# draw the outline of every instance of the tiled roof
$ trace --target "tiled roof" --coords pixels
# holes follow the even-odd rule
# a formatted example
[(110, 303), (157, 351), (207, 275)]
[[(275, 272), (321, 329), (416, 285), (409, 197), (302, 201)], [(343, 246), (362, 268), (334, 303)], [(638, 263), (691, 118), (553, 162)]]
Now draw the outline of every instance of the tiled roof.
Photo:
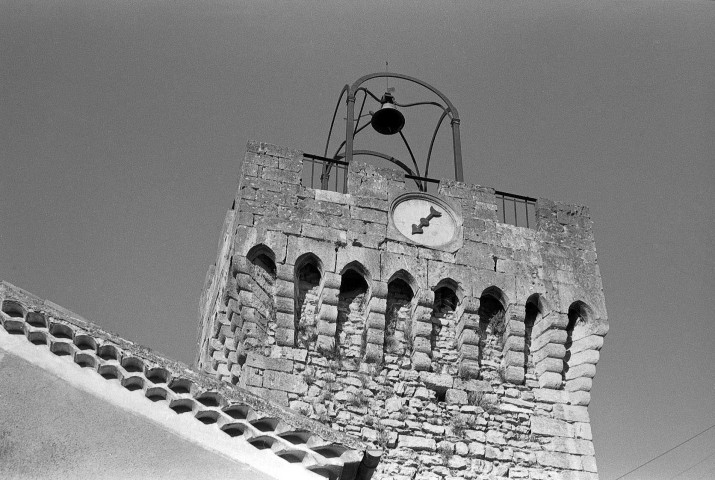
[(0, 282), (0, 326), (10, 334), (23, 335), (33, 344), (46, 347), (53, 353), (85, 368), (93, 369), (108, 381), (120, 382), (122, 386), (182, 415), (192, 415), (209, 428), (215, 429), (216, 434), (243, 438), (258, 449), (270, 449), (276, 456), (328, 478), (343, 479), (369, 478), (378, 458), (372, 453), (368, 454), (363, 443), (354, 438), (332, 429), (238, 387), (217, 381), (180, 363), (155, 354), (143, 347), (112, 334), (49, 301), (42, 300), (7, 282)]

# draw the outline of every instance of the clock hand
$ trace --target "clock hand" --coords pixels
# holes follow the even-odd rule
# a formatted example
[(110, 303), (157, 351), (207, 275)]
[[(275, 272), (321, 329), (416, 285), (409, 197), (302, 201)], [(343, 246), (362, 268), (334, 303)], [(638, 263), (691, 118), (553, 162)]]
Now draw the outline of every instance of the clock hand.
[(442, 213), (438, 212), (434, 207), (430, 206), (430, 214), (425, 218), (421, 218), (419, 224), (412, 224), (412, 234), (423, 234), (423, 227), (429, 226), (431, 219), (437, 217), (441, 217)]

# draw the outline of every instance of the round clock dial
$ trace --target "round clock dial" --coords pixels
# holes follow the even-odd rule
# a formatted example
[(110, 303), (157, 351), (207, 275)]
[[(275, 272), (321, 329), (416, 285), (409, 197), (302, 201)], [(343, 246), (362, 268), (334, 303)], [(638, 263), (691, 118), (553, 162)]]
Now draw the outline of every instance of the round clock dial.
[(395, 200), (391, 213), (391, 219), (396, 229), (404, 236), (411, 241), (429, 247), (439, 247), (447, 245), (455, 240), (459, 231), (458, 218), (452, 209), (443, 201), (437, 197), (423, 193), (409, 193)]

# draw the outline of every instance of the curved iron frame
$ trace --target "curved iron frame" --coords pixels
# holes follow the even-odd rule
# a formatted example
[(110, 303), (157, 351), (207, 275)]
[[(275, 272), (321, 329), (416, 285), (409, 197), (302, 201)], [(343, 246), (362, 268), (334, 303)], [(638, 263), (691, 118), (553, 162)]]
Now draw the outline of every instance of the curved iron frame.
[[(452, 129), (455, 175), (457, 181), (463, 182), (463, 172), (461, 151), (460, 122), (458, 111), (446, 96), (429, 84), (413, 77), (396, 73), (384, 72), (378, 72), (361, 77), (351, 85), (345, 85), (342, 89), (335, 108), (325, 146), (324, 157), (328, 157), (328, 150), (333, 129), (342, 98), (347, 94), (346, 138), (338, 147), (332, 158), (337, 159), (344, 158), (345, 162), (350, 163), (355, 155), (369, 155), (382, 158), (395, 164), (413, 176), (422, 177), (420, 170), (411, 148), (403, 133), (399, 132), (400, 136), (408, 151), (414, 166), (414, 171), (402, 162), (388, 155), (369, 150), (353, 150), (354, 137), (371, 123), (359, 127), (359, 122), (368, 96), (379, 102), (378, 97), (361, 85), (367, 81), (376, 78), (396, 78), (417, 84), (436, 94), (446, 105), (430, 101), (416, 102), (408, 104), (394, 104), (403, 108), (425, 105), (433, 105), (442, 109), (442, 113), (437, 123), (431, 139), (425, 166), (424, 178), (428, 176), (432, 151), (437, 134), (445, 118), (449, 116)], [(362, 91), (364, 94), (356, 123), (354, 115), (357, 94)], [(327, 179), (331, 166), (327, 164), (323, 167), (324, 183)], [(426, 183), (415, 180), (421, 191), (426, 190)], [(344, 154), (340, 153), (344, 146)]]

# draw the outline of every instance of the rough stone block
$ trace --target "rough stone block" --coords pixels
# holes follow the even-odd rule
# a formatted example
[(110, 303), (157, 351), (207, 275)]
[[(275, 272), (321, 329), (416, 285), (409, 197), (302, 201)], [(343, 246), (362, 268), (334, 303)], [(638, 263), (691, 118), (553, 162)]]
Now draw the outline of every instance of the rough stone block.
[(508, 366), (519, 367), (523, 371), (525, 363), (524, 353), (521, 351), (506, 351), (503, 358), (503, 365)]
[(274, 298), (275, 303), (276, 311), (283, 313), (293, 314), (295, 310), (295, 304), (293, 298), (279, 297)]
[(540, 362), (546, 358), (564, 359), (566, 353), (566, 349), (564, 345), (552, 343), (547, 343), (542, 348), (537, 351), (532, 351), (532, 359), (535, 364)]
[(459, 353), (461, 358), (471, 360), (478, 360), (480, 357), (480, 353), (478, 345), (467, 345), (465, 344), (460, 347)]
[[(524, 337), (514, 336), (508, 336), (505, 341), (504, 346), (504, 351), (525, 352), (525, 341)], [(523, 353), (521, 353), (521, 354), (523, 358)]]
[(557, 389), (561, 387), (562, 381), (562, 377), (560, 373), (552, 372), (546, 372), (538, 376), (538, 380), (540, 388), (545, 389), (543, 388)]
[(576, 353), (572, 353), (570, 358), (568, 362), (571, 367), (575, 367), (584, 364), (591, 364), (596, 365), (600, 359), (600, 355), (599, 351), (595, 350), (586, 350)]
[(567, 340), (567, 332), (564, 330), (549, 330), (537, 338), (532, 342), (532, 351), (536, 352), (548, 344), (565, 344)]
[(265, 370), (263, 377), (263, 387), (274, 390), (278, 390), (291, 393), (303, 394), (307, 391), (308, 387), (302, 376), (281, 372), (269, 370)]
[(336, 333), (336, 323), (329, 323), (325, 321), (318, 321), (317, 324), (317, 330), (319, 334), (324, 336), (331, 337), (335, 337)]
[(551, 358), (546, 358), (536, 364), (535, 369), (538, 376), (542, 376), (546, 372), (554, 372), (560, 375), (563, 369), (563, 361), (559, 359)]
[(573, 425), (575, 432), (576, 438), (580, 438), (590, 440), (592, 440), (592, 433), (591, 428), (589, 423), (574, 423)]
[(552, 329), (566, 330), (568, 324), (568, 316), (554, 312), (553, 312), (550, 314), (543, 317), (535, 323), (532, 329), (532, 338), (535, 339)]
[(335, 272), (336, 258), (335, 244), (331, 242), (322, 241), (306, 238), (292, 236), (288, 238), (286, 262), (295, 265), (297, 259), (302, 255), (308, 253), (312, 253), (321, 260), (324, 271), (331, 272)]
[(257, 387), (261, 387), (263, 378), (260, 371), (258, 369), (243, 365), (244, 366), (241, 371), (240, 378), (240, 386), (245, 387), (252, 386)]
[(593, 319), (579, 326), (580, 328), (574, 330), (572, 338), (574, 342), (581, 339), (581, 338), (585, 338), (591, 335), (604, 336), (608, 333), (609, 329), (609, 325), (605, 320), (597, 319)]
[(570, 396), (569, 392), (561, 391), (563, 390), (554, 390), (546, 388), (541, 388), (537, 389), (533, 389), (532, 392), (536, 401), (547, 403), (560, 403), (564, 404), (568, 403)]
[(469, 392), (490, 392), (493, 390), (491, 385), (489, 381), (483, 380), (478, 380), (474, 379), (464, 380), (459, 378), (455, 378), (453, 388), (458, 389), (465, 390)]
[(592, 441), (587, 440), (561, 437), (557, 437), (552, 439), (544, 445), (546, 450), (549, 450), (557, 452), (562, 452), (577, 455), (595, 455), (595, 452)]
[(382, 345), (372, 343), (368, 343), (365, 347), (365, 353), (364, 358), (366, 362), (371, 363), (381, 363), (383, 356), (383, 352)]
[(369, 208), (364, 208), (356, 206), (350, 206), (350, 212), (351, 218), (359, 220), (381, 224), (387, 225), (387, 215), (386, 211), (382, 210), (376, 210)]
[(365, 339), (367, 344), (374, 344), (382, 348), (384, 340), (384, 334), (385, 336), (384, 330), (371, 328), (367, 328)]
[(416, 351), (411, 355), (411, 360), (414, 370), (419, 371), (425, 371), (430, 369), (431, 365), (431, 360), (429, 356), (422, 352)]
[(390, 281), (395, 273), (401, 270), (408, 272), (415, 280), (417, 288), (427, 288), (427, 264), (426, 260), (417, 258), (415, 255), (407, 254), (392, 253), (384, 251), (380, 253), (381, 273), (381, 280), (385, 282)]
[(562, 453), (555, 453), (551, 452), (537, 451), (536, 454), (537, 463), (542, 466), (553, 467), (563, 469), (581, 470), (582, 466), (581, 461), (579, 456)]
[(253, 367), (259, 369), (280, 371), (283, 372), (292, 372), (293, 368), (293, 361), (291, 360), (280, 358), (271, 358), (263, 356), (253, 352), (247, 354), (245, 365), (249, 367)]
[(277, 327), (275, 335), (276, 343), (280, 346), (293, 347), (295, 339), (295, 331), (292, 329)]
[(247, 387), (248, 390), (257, 395), (263, 398), (276, 403), (282, 406), (287, 407), (289, 406), (288, 393), (284, 391), (272, 390), (264, 388), (256, 387)]
[(574, 379), (583, 377), (594, 378), (596, 373), (596, 365), (588, 363), (583, 364), (569, 367), (565, 374), (565, 379), (568, 381)]
[(564, 420), (574, 422), (581, 422), (588, 423), (590, 420), (587, 407), (581, 406), (576, 406), (559, 404), (553, 406), (552, 412), (554, 417)]
[(524, 337), (526, 332), (525, 331), (525, 325), (523, 320), (511, 318), (506, 324), (505, 334), (508, 336)]
[(524, 383), (525, 377), (525, 372), (523, 367), (519, 366), (507, 366), (504, 371), (504, 379), (505, 381), (515, 385), (520, 385)]
[(428, 372), (421, 372), (419, 376), (420, 381), (424, 383), (426, 387), (432, 390), (440, 392), (445, 392), (453, 387), (454, 380), (452, 376), (445, 374), (439, 374)]
[(588, 406), (590, 403), (591, 396), (590, 392), (582, 391), (575, 391), (570, 393), (569, 404), (574, 405), (584, 406)]
[[(466, 344), (471, 345), (479, 345), (480, 336), (476, 330), (463, 330), (459, 336), (458, 341), (458, 347), (461, 347)], [(522, 349), (523, 347), (523, 341), (522, 343)]]
[(347, 231), (325, 226), (317, 226), (309, 224), (303, 224), (301, 230), (302, 238), (310, 238), (320, 240), (324, 240), (336, 243), (344, 246), (348, 242)]
[(573, 392), (577, 391), (581, 391), (590, 392), (592, 385), (592, 379), (587, 377), (581, 377), (571, 380), (567, 381), (564, 388), (568, 391)]
[(417, 451), (436, 451), (436, 444), (435, 440), (422, 437), (407, 435), (400, 435), (398, 439), (398, 447), (411, 449)]
[(449, 404), (456, 404), (461, 405), (466, 404), (468, 399), (467, 392), (463, 390), (451, 389), (447, 389), (445, 396), (445, 401)]
[(597, 335), (591, 335), (572, 342), (570, 349), (571, 353), (574, 354), (584, 351), (591, 350), (596, 350), (596, 351), (601, 349), (604, 341), (604, 337)]

